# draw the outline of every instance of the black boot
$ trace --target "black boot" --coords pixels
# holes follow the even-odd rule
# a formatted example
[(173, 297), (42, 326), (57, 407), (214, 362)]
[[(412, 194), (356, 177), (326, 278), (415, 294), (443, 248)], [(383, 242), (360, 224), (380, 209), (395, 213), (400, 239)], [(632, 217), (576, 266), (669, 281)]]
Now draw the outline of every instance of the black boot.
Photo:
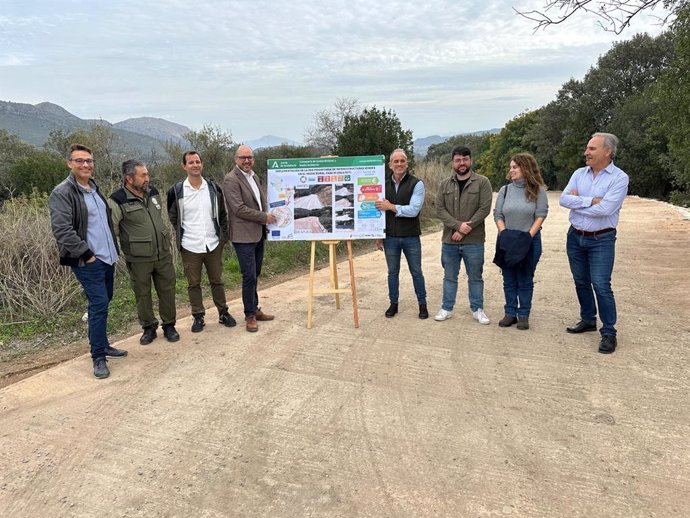
[(101, 379), (107, 378), (110, 374), (110, 372), (107, 365), (107, 361), (105, 357), (103, 358), (93, 359), (94, 375), (96, 378)]
[(205, 326), (204, 317), (204, 315), (194, 315), (194, 320), (191, 328), (191, 332), (193, 333), (197, 333), (202, 331)]
[(398, 312), (398, 304), (396, 303), (391, 303), (388, 309), (386, 310), (385, 315), (386, 318), (391, 318), (395, 316)]
[(236, 326), (236, 320), (229, 313), (227, 309), (219, 313), (219, 323), (220, 323), (227, 327), (232, 327)]
[(153, 340), (157, 338), (157, 334), (156, 327), (152, 326), (144, 327), (144, 331), (139, 341), (141, 345), (146, 345), (151, 344)]
[(168, 324), (163, 326), (163, 333), (166, 339), (170, 342), (176, 342), (180, 340), (180, 336), (176, 330), (174, 324)]
[(419, 307), (419, 313), (418, 315), (420, 319), (426, 319), (430, 316), (429, 315), (427, 307), (427, 304), (420, 304)]

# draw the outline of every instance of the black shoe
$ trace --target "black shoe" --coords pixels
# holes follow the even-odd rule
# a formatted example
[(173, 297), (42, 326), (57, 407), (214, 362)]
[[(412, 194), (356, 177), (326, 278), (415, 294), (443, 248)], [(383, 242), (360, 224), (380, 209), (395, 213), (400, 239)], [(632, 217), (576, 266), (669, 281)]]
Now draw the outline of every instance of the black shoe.
[(610, 354), (614, 352), (617, 346), (617, 337), (610, 335), (603, 335), (600, 342), (598, 351), (603, 354)]
[(420, 319), (427, 319), (429, 316), (428, 310), (426, 304), (420, 304), (419, 307), (419, 315), (418, 315)]
[(170, 342), (177, 342), (180, 338), (180, 336), (176, 330), (173, 324), (169, 324), (171, 325), (164, 326), (163, 329), (163, 333), (165, 338)]
[(596, 331), (597, 329), (596, 322), (590, 323), (580, 320), (577, 324), (567, 327), (566, 332), (573, 334), (577, 334), (585, 332)]
[(109, 357), (116, 357), (114, 358), (124, 357), (128, 355), (128, 351), (120, 349), (115, 348), (110, 345), (106, 347), (105, 351), (105, 355)]
[(94, 372), (94, 376), (99, 379), (107, 378), (110, 374), (107, 364), (107, 360), (104, 356), (103, 358), (94, 359), (93, 362)]
[(155, 327), (145, 327), (142, 335), (139, 341), (141, 345), (146, 345), (150, 344), (153, 340), (157, 338), (157, 332)]
[(219, 323), (220, 323), (227, 327), (232, 327), (236, 326), (236, 320), (231, 316), (227, 310), (225, 310), (219, 314)]
[(391, 303), (388, 309), (386, 310), (385, 315), (386, 318), (391, 318), (395, 316), (398, 312), (398, 304), (396, 303)]
[(205, 326), (204, 317), (203, 315), (197, 315), (195, 316), (194, 317), (194, 321), (191, 328), (191, 332), (193, 333), (197, 333), (202, 331)]

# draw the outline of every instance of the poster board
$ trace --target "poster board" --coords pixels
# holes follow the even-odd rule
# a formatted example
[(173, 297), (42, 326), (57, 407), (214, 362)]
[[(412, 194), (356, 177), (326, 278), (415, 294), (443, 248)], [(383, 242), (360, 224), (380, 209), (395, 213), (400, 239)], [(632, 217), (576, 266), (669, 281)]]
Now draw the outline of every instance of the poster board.
[(268, 239), (274, 241), (313, 240), (384, 239), (385, 221), (384, 213), (375, 208), (375, 202), (384, 199), (385, 164), (383, 155), (372, 156), (289, 159), (268, 159), (267, 192), (268, 210), (276, 216), (277, 222), (268, 226)]

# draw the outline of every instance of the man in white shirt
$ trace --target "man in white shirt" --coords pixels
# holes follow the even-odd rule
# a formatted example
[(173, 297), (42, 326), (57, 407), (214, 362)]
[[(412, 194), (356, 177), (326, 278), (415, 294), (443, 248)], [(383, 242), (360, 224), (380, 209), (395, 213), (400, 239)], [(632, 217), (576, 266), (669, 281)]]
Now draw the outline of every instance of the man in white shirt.
[(219, 313), (219, 323), (231, 328), (236, 325), (236, 320), (229, 314), (222, 275), (223, 271), (223, 248), (228, 239), (227, 234), (227, 214), (222, 189), (211, 179), (206, 179), (202, 176), (203, 162), (197, 151), (186, 151), (182, 158), (182, 166), (187, 174), (187, 179), (176, 184), (168, 191), (167, 198), (168, 216), (175, 230), (184, 270), (188, 283), (188, 294), (194, 320), (191, 332), (201, 332), (205, 325), (205, 310), (202, 297), (201, 282), (202, 265), (205, 265), (214, 303)]

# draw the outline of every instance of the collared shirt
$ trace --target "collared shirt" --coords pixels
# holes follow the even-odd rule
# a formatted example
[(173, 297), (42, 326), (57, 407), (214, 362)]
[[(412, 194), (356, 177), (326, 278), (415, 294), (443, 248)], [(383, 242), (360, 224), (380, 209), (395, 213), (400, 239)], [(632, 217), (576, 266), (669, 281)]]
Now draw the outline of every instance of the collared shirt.
[(109, 265), (115, 264), (118, 260), (118, 256), (108, 222), (106, 205), (93, 186), (86, 188), (78, 184), (78, 187), (83, 194), (84, 201), (88, 211), (87, 240), (90, 250), (94, 252), (96, 258)]
[[(592, 232), (609, 228), (614, 228), (618, 225), (620, 209), (627, 194), (629, 180), (628, 175), (611, 162), (594, 177), (592, 170), (589, 166), (581, 168), (575, 171), (560, 197), (560, 205), (571, 210), (569, 219), (572, 226), (579, 230)], [(594, 197), (602, 198), (598, 204), (591, 205)], [(576, 189), (577, 195), (568, 194)]]
[(214, 250), (218, 246), (219, 241), (213, 221), (213, 211), (208, 184), (203, 177), (201, 185), (198, 189), (193, 187), (187, 178), (183, 183), (183, 193), (182, 202), (183, 206), (181, 223), (183, 231), (182, 235), (181, 246), (186, 250), (193, 253), (203, 253)]
[(241, 171), (247, 180), (252, 190), (259, 207), (259, 210), (263, 210), (261, 202), (259, 187), (254, 178), (254, 174), (253, 169), (250, 173), (246, 173), (243, 171)]
[[(396, 205), (396, 212), (395, 217), (405, 217), (412, 218), (418, 215), (423, 205), (425, 196), (425, 188), (423, 183), (421, 180), (416, 183), (408, 205)], [(407, 175), (407, 171), (401, 178), (400, 182), (396, 182), (395, 175), (391, 177), (396, 193), (398, 192), (400, 183)]]

